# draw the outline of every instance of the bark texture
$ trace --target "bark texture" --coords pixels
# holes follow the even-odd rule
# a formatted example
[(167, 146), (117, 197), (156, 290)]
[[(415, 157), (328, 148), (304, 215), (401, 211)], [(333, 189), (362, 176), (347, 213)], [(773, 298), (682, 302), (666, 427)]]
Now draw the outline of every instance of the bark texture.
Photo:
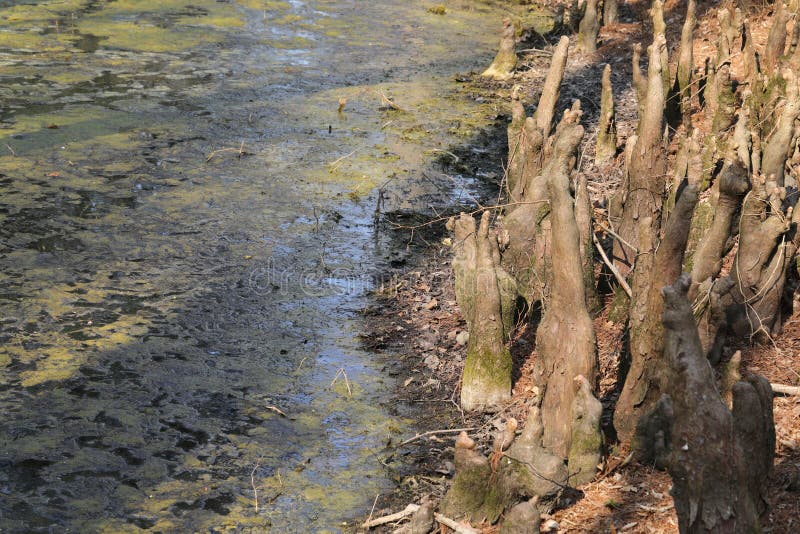
[(536, 500), (535, 498), (516, 505), (505, 514), (505, 518), (499, 530), (499, 534), (539, 534), (541, 521), (540, 514), (536, 506)]
[(782, 74), (783, 81), (785, 85), (785, 94), (774, 130), (764, 146), (761, 164), (761, 171), (768, 180), (775, 182), (777, 186), (781, 187), (785, 185), (785, 175), (784, 170), (788, 154), (795, 136), (794, 124), (800, 113), (800, 98), (798, 81), (791, 70), (786, 69)]
[[(511, 510), (523, 501), (540, 510), (551, 510), (555, 500), (568, 482), (569, 474), (563, 460), (542, 446), (543, 427), (539, 408), (534, 406), (530, 410), (526, 424), (522, 432), (506, 451), (496, 448), (489, 459), (477, 451), (475, 442), (462, 432), (456, 440), (454, 460), (455, 470), (454, 480), (440, 506), (444, 514), (455, 519), (495, 522), (505, 510)], [(533, 518), (539, 515), (526, 507), (515, 512)]]
[(765, 47), (763, 65), (764, 70), (767, 74), (771, 74), (777, 66), (780, 58), (783, 56), (786, 44), (786, 36), (787, 38), (786, 26), (792, 15), (781, 0), (777, 3), (777, 10), (774, 16)]
[(562, 458), (549, 451), (542, 443), (544, 430), (541, 410), (534, 406), (530, 411), (523, 431), (499, 462), (498, 469), (498, 481), (504, 495), (528, 498), (539, 496), (542, 502), (554, 499), (568, 483), (569, 474)]
[(578, 49), (586, 53), (593, 53), (596, 49), (597, 38), (600, 27), (600, 21), (598, 11), (598, 4), (597, 0), (586, 0), (583, 16), (579, 24), (578, 35)]
[(503, 227), (508, 233), (509, 244), (503, 258), (503, 265), (519, 284), (519, 293), (527, 302), (529, 306), (546, 299), (548, 291), (545, 283), (550, 267), (550, 209), (544, 168), (552, 163), (552, 142), (550, 132), (568, 55), (569, 38), (562, 37), (555, 51), (536, 111), (533, 116), (523, 120), (524, 113), (519, 106), (514, 105), (512, 115), (517, 124), (522, 123), (516, 140), (509, 143), (509, 161), (516, 160), (521, 168), (509, 165), (513, 172), (509, 174), (511, 191)]
[(524, 107), (519, 97), (519, 85), (512, 91), (511, 112), (512, 119), (507, 129), (507, 135), (509, 151), (507, 162), (506, 179), (506, 191), (510, 198), (514, 198), (512, 194), (517, 188), (523, 177), (525, 166), (525, 155), (530, 152), (530, 148), (525, 143), (527, 136), (523, 136), (523, 128), (525, 127), (526, 117)]
[(593, 210), (588, 188), (588, 180), (584, 174), (579, 174), (577, 178), (577, 186), (575, 194), (575, 219), (578, 226), (580, 243), (581, 261), (583, 273), (586, 307), (591, 316), (602, 309), (601, 301), (597, 288), (595, 277), (594, 247), (593, 240), (594, 233), (593, 216)]
[(679, 56), (673, 93), (678, 95), (682, 120), (684, 125), (687, 130), (691, 129), (691, 109), (692, 79), (694, 67), (693, 52), (693, 33), (697, 22), (696, 17), (696, 0), (689, 0), (687, 3), (687, 9), (685, 21), (682, 29)]
[(664, 114), (665, 96), (662, 76), (661, 49), (667, 47), (663, 35), (657, 33), (652, 46), (648, 49), (650, 59), (644, 108), (639, 123), (637, 138), (631, 152), (626, 189), (620, 192), (621, 216), (617, 231), (621, 238), (615, 241), (613, 253), (616, 268), (625, 276), (630, 271), (635, 261), (649, 263), (655, 243), (651, 238), (658, 235), (666, 174), (666, 156), (663, 146)]
[(633, 295), (629, 317), (631, 365), (615, 409), (614, 424), (620, 438), (625, 442), (632, 437), (639, 417), (650, 411), (659, 398), (670, 377), (668, 371), (663, 364), (664, 333), (660, 318), (663, 307), (663, 296), (658, 289), (675, 281), (680, 274), (691, 225), (692, 215), (698, 200), (698, 188), (702, 171), (700, 160), (700, 148), (697, 137), (690, 140), (691, 145), (686, 179), (680, 186), (674, 209), (668, 219), (661, 242), (648, 269), (642, 271), (637, 264), (631, 283)]
[(486, 457), (476, 450), (476, 443), (463, 432), (456, 438), (454, 458), (455, 474), (453, 481), (440, 506), (442, 513), (451, 518), (459, 520), (479, 521), (486, 520), (493, 522), (497, 520), (505, 507), (502, 501), (496, 484), (492, 483), (493, 469)]
[(748, 171), (744, 163), (737, 153), (733, 153), (726, 162), (717, 180), (719, 194), (716, 203), (712, 222), (695, 251), (693, 256), (692, 279), (695, 283), (691, 294), (695, 296), (697, 284), (704, 282), (710, 278), (715, 279), (721, 271), (723, 259), (729, 250), (729, 242), (736, 216), (739, 212), (742, 198), (749, 188)]
[(618, 0), (604, 0), (603, 5), (603, 26), (608, 26), (614, 24), (618, 21)]
[(691, 305), (687, 297), (690, 281), (688, 275), (682, 275), (675, 284), (664, 288), (665, 363), (669, 366), (673, 378), (655, 409), (643, 422), (640, 428), (642, 439), (651, 443), (649, 451), (659, 456), (673, 479), (672, 492), (681, 532), (692, 533), (748, 533), (760, 531), (758, 516), (765, 510), (765, 486), (773, 465), (775, 441), (772, 407), (772, 394), (769, 384), (763, 377), (752, 375), (732, 386), (733, 409), (729, 410), (717, 390), (713, 371), (702, 350)]
[(579, 123), (581, 112), (578, 105), (567, 111), (556, 132), (551, 160), (545, 173), (550, 200), (553, 228), (560, 229), (552, 234), (552, 265), (550, 282), (551, 294), (537, 332), (537, 354), (534, 370), (534, 378), (542, 393), (542, 415), (544, 423), (544, 445), (564, 459), (569, 455), (571, 440), (571, 407), (576, 393), (572, 381), (577, 375), (584, 375), (593, 385), (597, 378), (597, 362), (593, 324), (585, 305), (586, 297), (580, 247), (580, 235), (575, 217), (575, 203), (570, 193), (569, 174), (584, 130)]
[(456, 239), (456, 255), (453, 262), (456, 279), (456, 294), (457, 300), (466, 318), (470, 336), (467, 346), (467, 357), (461, 385), (461, 407), (466, 410), (496, 410), (510, 399), (511, 389), (511, 358), (507, 343), (512, 326), (516, 293), (516, 284), (500, 265), (501, 260), (497, 233), (489, 230), (489, 212), (484, 212), (476, 232), (474, 218), (463, 214), (452, 223)]
[(594, 479), (600, 461), (603, 441), (601, 427), (602, 404), (593, 394), (592, 387), (584, 376), (580, 375), (574, 378), (576, 393), (572, 405), (572, 418), (571, 441), (568, 459), (568, 467), (570, 475), (570, 484), (576, 487), (590, 482)]

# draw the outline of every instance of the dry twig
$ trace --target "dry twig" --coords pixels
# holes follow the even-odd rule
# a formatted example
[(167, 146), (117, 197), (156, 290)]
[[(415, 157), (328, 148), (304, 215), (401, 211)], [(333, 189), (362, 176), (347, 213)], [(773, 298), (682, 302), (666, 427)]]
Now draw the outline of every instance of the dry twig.
[(271, 405), (267, 405), (266, 408), (278, 414), (283, 417), (288, 417), (287, 414), (275, 406)]
[(414, 513), (419, 509), (419, 505), (413, 504), (409, 504), (405, 509), (399, 512), (370, 520), (362, 524), (362, 528), (368, 529), (385, 524), (397, 521)]
[(606, 254), (596, 235), (593, 234), (593, 241), (603, 260), (603, 261), (612, 273), (629, 298), (632, 298), (632, 291), (625, 279), (609, 259)]
[(477, 530), (468, 525), (456, 522), (452, 519), (446, 517), (439, 513), (435, 513), (434, 517), (436, 521), (448, 527), (454, 531), (459, 534), (480, 534), (480, 531)]
[(441, 434), (447, 434), (473, 431), (477, 429), (476, 427), (472, 427), (468, 428), (446, 429), (429, 431), (419, 434), (418, 434), (413, 437), (406, 440), (398, 445), (398, 447), (401, 447), (427, 436)]
[(344, 368), (340, 368), (331, 383), (331, 387), (333, 387), (340, 376), (343, 376), (348, 394), (348, 398), (352, 398), (352, 392), (348, 378), (346, 372)]
[(244, 139), (242, 141), (239, 148), (227, 148), (215, 150), (210, 153), (205, 160), (207, 164), (213, 157), (222, 153), (229, 152), (236, 152), (238, 157), (242, 157), (248, 153), (244, 150)]

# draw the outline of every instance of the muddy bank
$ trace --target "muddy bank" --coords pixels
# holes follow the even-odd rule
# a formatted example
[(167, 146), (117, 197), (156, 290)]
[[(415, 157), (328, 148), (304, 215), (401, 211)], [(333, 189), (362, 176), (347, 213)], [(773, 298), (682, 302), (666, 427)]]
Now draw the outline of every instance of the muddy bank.
[[(451, 236), (445, 227), (448, 217), (462, 211), (473, 212), (480, 205), (497, 203), (496, 188), (503, 175), (502, 159), (507, 150), (505, 132), (509, 115), (500, 110), (492, 123), (464, 142), (448, 148), (449, 155), (441, 157), (438, 164), (442, 172), (466, 171), (479, 178), (471, 195), (458, 201), (436, 206), (436, 216), (398, 212), (382, 214), (381, 225), (394, 244), (406, 253), (386, 268), (382, 285), (373, 291), (373, 302), (361, 311), (367, 327), (360, 340), (365, 349), (379, 355), (392, 355), (386, 370), (395, 380), (391, 412), (407, 419), (410, 425), (387, 441), (385, 463), (397, 485), (376, 497), (371, 515), (377, 517), (397, 511), (427, 495), (438, 501), (444, 496), (453, 472), (453, 429), (469, 428), (471, 435), (487, 437), (496, 430), (494, 424), (499, 415), (524, 417), (526, 411), (522, 399), (501, 414), (491, 415), (463, 412), (459, 406), (460, 379), (466, 352), (466, 323), (456, 303), (453, 284)], [(460, 77), (468, 92), (493, 102), (501, 109), (510, 94), (510, 87), (483, 79), (473, 73)], [(369, 516), (355, 518), (353, 530)], [(372, 532), (391, 532), (391, 527), (380, 527)]]

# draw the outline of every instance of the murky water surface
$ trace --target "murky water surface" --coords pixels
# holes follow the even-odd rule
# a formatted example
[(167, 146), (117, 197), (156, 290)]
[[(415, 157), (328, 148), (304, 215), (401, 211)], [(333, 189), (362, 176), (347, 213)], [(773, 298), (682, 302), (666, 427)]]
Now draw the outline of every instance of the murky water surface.
[(427, 12), (430, 2), (407, 1), (33, 0), (0, 3), (0, 527), (1, 532), (269, 531), (282, 532), (336, 531), (392, 483), (380, 462), (384, 442), (407, 423), (388, 415), (384, 405), (392, 383), (374, 357), (359, 350), (357, 313), (390, 251), (371, 225), (379, 186), (392, 178), (395, 209), (423, 206), (449, 188), (421, 171), (438, 151), (473, 134), (495, 111), (463, 94), (452, 74), (484, 65), (491, 56), (501, 15), (475, 5), (449, 3), (445, 17)]

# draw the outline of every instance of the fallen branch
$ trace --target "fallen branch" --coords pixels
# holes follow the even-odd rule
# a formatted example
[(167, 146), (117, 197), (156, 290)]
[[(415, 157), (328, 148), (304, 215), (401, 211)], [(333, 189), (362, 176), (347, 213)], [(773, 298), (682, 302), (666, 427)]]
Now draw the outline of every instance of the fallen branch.
[(637, 248), (629, 243), (620, 236), (616, 232), (599, 222), (595, 223), (606, 232), (614, 237), (624, 245), (629, 247), (636, 254), (640, 253)]
[(778, 393), (788, 395), (800, 395), (800, 387), (796, 386), (791, 386), (780, 384), (770, 384), (772, 389), (774, 393)]
[(406, 111), (400, 107), (387, 97), (383, 92), (379, 90), (373, 91), (378, 94), (381, 98), (382, 104), (385, 106), (398, 111)]
[(593, 234), (593, 241), (603, 260), (603, 261), (612, 273), (629, 298), (632, 298), (632, 290), (622, 275), (609, 259), (606, 254), (596, 235)]
[(468, 525), (462, 524), (457, 522), (438, 513), (434, 513), (434, 517), (436, 521), (448, 527), (454, 531), (459, 534), (478, 534), (481, 532)]
[(471, 428), (448, 429), (436, 430), (424, 432), (406, 440), (398, 445), (398, 447), (401, 447), (424, 437), (432, 435), (441, 434), (445, 434), (465, 432), (473, 431), (477, 429), (476, 427), (469, 427)]
[(362, 528), (368, 529), (385, 524), (394, 522), (413, 514), (419, 509), (419, 505), (413, 504), (409, 504), (405, 509), (399, 512), (370, 520), (362, 524)]

